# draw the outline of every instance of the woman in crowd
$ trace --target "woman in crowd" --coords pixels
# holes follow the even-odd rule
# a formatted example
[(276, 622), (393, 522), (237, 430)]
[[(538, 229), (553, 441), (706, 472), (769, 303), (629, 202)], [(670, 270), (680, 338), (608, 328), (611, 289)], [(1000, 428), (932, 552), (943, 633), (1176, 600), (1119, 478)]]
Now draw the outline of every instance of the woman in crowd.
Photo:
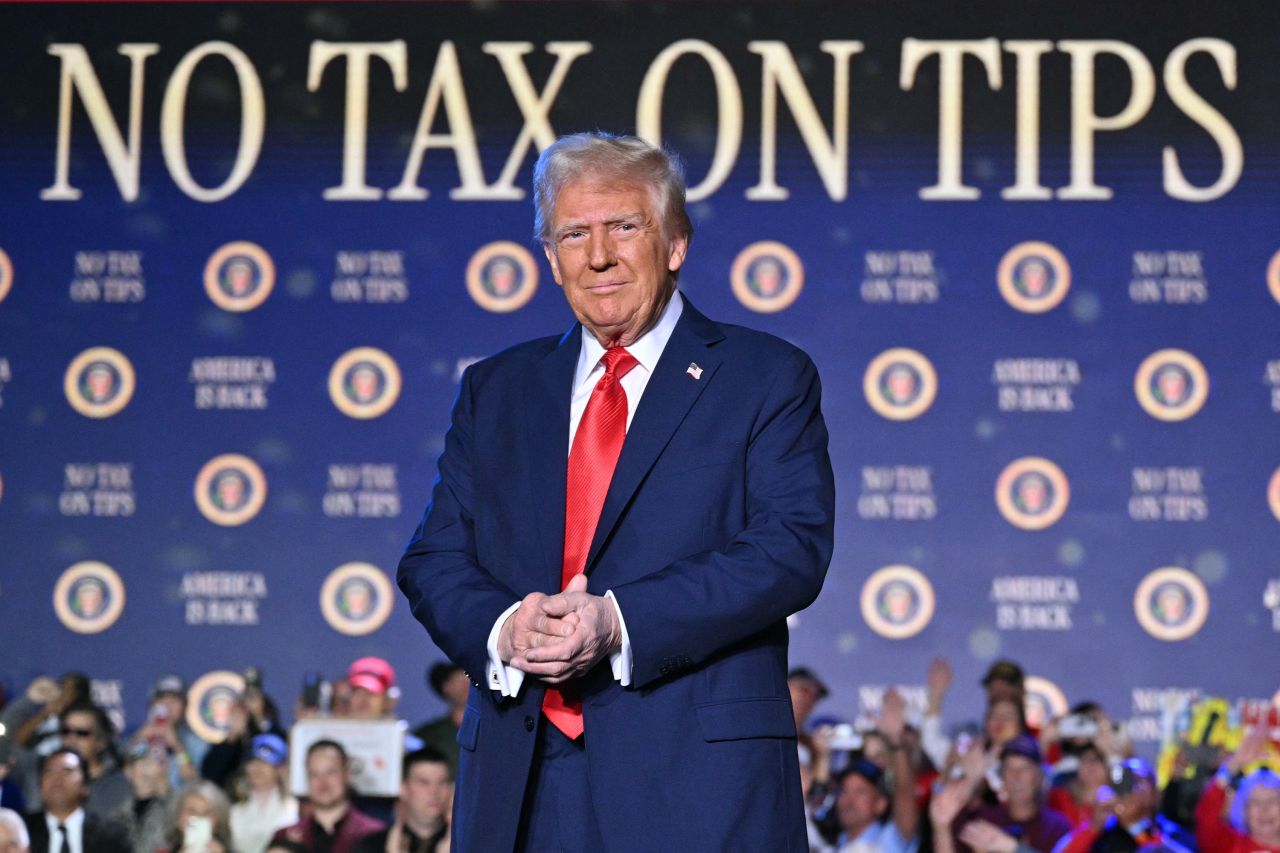
[(180, 793), (167, 835), (168, 846), (160, 853), (233, 853), (229, 825), (229, 804), (226, 796), (219, 787), (208, 781), (200, 781), (186, 786)]
[(230, 826), (237, 853), (263, 853), (277, 830), (295, 823), (300, 819), (298, 801), (287, 792), (285, 785), (287, 750), (285, 743), (278, 735), (267, 733), (253, 737), (249, 756), (244, 765), (244, 775), (247, 788), (244, 800), (230, 808)]
[[(1265, 768), (1256, 770), (1246, 776), (1242, 775), (1245, 768), (1266, 757), (1268, 750), (1268, 728), (1260, 725), (1251, 731), (1210, 782), (1205, 787), (1196, 810), (1196, 834), (1202, 853), (1280, 853), (1280, 779), (1275, 772)], [(1233, 799), (1229, 794), (1228, 787), (1236, 780), (1241, 781)], [(1230, 817), (1224, 816), (1224, 807), (1230, 799)]]

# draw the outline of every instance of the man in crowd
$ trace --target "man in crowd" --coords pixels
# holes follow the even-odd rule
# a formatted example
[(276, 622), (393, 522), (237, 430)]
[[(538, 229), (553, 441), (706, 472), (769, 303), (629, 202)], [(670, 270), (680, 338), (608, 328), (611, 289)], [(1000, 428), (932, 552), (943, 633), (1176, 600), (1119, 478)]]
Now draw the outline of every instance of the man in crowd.
[(1155, 772), (1149, 763), (1139, 758), (1130, 758), (1111, 767), (1109, 788), (1112, 814), (1102, 823), (1078, 828), (1059, 842), (1053, 853), (1132, 853), (1142, 848), (1148, 849), (1158, 847), (1169, 853), (1187, 853), (1196, 849), (1194, 838), (1187, 831), (1158, 813), (1160, 793)]
[(111, 817), (131, 800), (131, 791), (115, 753), (113, 728), (105, 712), (99, 706), (89, 703), (79, 703), (69, 707), (60, 717), (59, 733), (62, 743), (76, 751), (84, 759), (88, 777), (89, 795), (85, 807), (88, 812)]
[(448, 763), (451, 775), (456, 773), (459, 750), (457, 735), (465, 709), (470, 683), (465, 672), (458, 665), (445, 661), (433, 665), (428, 674), (428, 682), (433, 692), (448, 704), (446, 713), (421, 725), (412, 732), (414, 736), (443, 755)]
[[(1042, 853), (1050, 853), (1054, 847), (1071, 829), (1070, 822), (1062, 815), (1044, 805), (1045, 772), (1040, 751), (1035, 739), (1027, 735), (1020, 735), (1003, 746), (1000, 755), (999, 776), (1002, 789), (998, 804), (980, 807), (976, 812), (961, 815), (950, 830), (959, 841), (958, 850), (980, 853), (1026, 853), (1033, 850)], [(941, 853), (949, 853), (950, 847), (944, 845), (935, 821), (935, 849)]]
[(273, 839), (301, 843), (308, 851), (330, 853), (351, 853), (361, 838), (384, 829), (384, 824), (355, 809), (350, 800), (350, 762), (343, 745), (331, 740), (318, 740), (308, 748), (305, 763), (310, 813), (299, 822), (278, 831)]
[(84, 762), (74, 750), (61, 746), (42, 759), (39, 768), (40, 791), (43, 811), (28, 814), (26, 818), (32, 853), (65, 853), (70, 850), (85, 853), (130, 853), (131, 848), (125, 827), (114, 821), (85, 811), (88, 789)]
[(807, 667), (797, 667), (788, 672), (787, 683), (792, 705), (797, 731), (803, 733), (805, 725), (815, 705), (829, 694), (828, 687)]
[(144, 743), (168, 752), (170, 787), (175, 790), (200, 778), (200, 769), (210, 746), (188, 726), (185, 717), (187, 705), (186, 683), (179, 675), (170, 674), (159, 677), (153, 686), (149, 703), (147, 721), (134, 735), (129, 744)]
[(637, 138), (596, 133), (565, 137), (544, 150), (534, 171), (535, 231), (578, 324), (567, 333), (528, 342), (466, 369), (429, 508), (399, 565), (398, 584), (439, 647), (470, 674), (475, 686), (460, 729), (461, 752), (453, 831), (457, 853), (494, 850), (629, 851), (756, 848), (764, 838), (777, 848), (802, 849), (805, 831), (794, 723), (786, 682), (787, 616), (810, 605), (821, 588), (832, 550), (834, 491), (816, 369), (804, 352), (772, 336), (706, 319), (675, 287), (694, 230), (684, 207), (684, 177), (671, 156)]
[(145, 852), (164, 848), (169, 812), (177, 805), (170, 789), (167, 756), (163, 751), (158, 752), (146, 743), (134, 743), (125, 753), (124, 773), (131, 789), (131, 798), (116, 815), (127, 828), (133, 850)]
[(906, 762), (897, 762), (891, 783), (885, 771), (865, 758), (857, 757), (843, 773), (839, 781), (836, 808), (840, 830), (838, 842), (841, 853), (915, 853), (919, 846), (918, 815), (914, 793), (913, 777)]
[(402, 765), (402, 780), (395, 821), (388, 829), (368, 836), (357, 845), (357, 853), (435, 853), (446, 840), (448, 833), (448, 818), (453, 792), (452, 775), (443, 755), (428, 746), (405, 755)]
[(396, 673), (386, 660), (375, 657), (364, 657), (353, 662), (349, 668), (347, 680), (352, 690), (347, 714), (350, 718), (371, 720), (392, 718), (399, 693), (396, 687)]
[(30, 838), (25, 824), (18, 812), (5, 808), (0, 808), (0, 853), (29, 853), (30, 847)]

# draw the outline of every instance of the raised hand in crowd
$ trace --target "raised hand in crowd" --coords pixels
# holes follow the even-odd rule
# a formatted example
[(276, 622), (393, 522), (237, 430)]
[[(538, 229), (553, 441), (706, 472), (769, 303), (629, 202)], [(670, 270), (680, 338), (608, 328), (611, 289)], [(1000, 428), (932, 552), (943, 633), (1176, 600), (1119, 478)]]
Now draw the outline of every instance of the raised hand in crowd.
[(959, 839), (979, 853), (1014, 853), (1018, 847), (1017, 839), (997, 826), (987, 821), (978, 819), (968, 823), (960, 830)]
[(927, 703), (926, 716), (936, 716), (940, 715), (946, 696), (949, 691), (953, 681), (953, 672), (948, 660), (944, 657), (939, 656), (934, 658), (930, 664), (927, 674)]

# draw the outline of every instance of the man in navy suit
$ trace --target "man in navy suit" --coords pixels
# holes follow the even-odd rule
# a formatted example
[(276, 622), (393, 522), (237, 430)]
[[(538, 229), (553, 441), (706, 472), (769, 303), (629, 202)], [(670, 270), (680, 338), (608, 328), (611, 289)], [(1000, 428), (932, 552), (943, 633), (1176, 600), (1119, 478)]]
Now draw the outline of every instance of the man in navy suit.
[(793, 716), (787, 683), (787, 616), (810, 605), (820, 590), (832, 550), (834, 491), (816, 369), (804, 352), (770, 335), (708, 320), (676, 288), (692, 235), (679, 167), (668, 154), (636, 138), (580, 133), (544, 150), (535, 170), (535, 231), (578, 323), (565, 335), (523, 343), (467, 369), (462, 381), (429, 507), (398, 568), (398, 583), (440, 649), (470, 673), (473, 685), (457, 738), (461, 747), (453, 826), (453, 851), (807, 851)]

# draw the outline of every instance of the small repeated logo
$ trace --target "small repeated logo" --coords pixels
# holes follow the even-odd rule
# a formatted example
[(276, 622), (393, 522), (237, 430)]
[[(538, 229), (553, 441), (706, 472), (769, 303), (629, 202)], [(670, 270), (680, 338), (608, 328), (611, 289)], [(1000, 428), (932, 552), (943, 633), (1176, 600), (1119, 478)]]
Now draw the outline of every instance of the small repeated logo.
[(195, 480), (194, 491), (195, 501), (201, 513), (211, 522), (228, 527), (242, 525), (256, 516), (264, 505), (267, 493), (266, 477), (258, 464), (247, 456), (236, 454), (222, 454), (208, 461), (200, 470)]
[(1065, 256), (1052, 245), (1037, 240), (1018, 244), (1009, 250), (1000, 261), (997, 272), (997, 279), (1000, 292), (1005, 301), (1018, 310), (1027, 313), (1042, 313), (1051, 310), (1062, 302), (1070, 288), (1071, 272)]
[(1011, 462), (998, 477), (995, 490), (996, 504), (1002, 516), (1011, 524), (1024, 530), (1041, 530), (1051, 526), (1061, 519), (1068, 506), (1070, 495), (1069, 483), (1064, 473), (1054, 462), (1040, 457), (1024, 457)]
[(932, 586), (924, 574), (912, 567), (904, 565), (889, 565), (874, 572), (863, 585), (861, 593), (861, 609), (864, 620), (877, 634), (892, 639), (909, 638), (921, 632), (930, 622), (935, 610), (935, 594)]
[(258, 307), (268, 298), (274, 286), (276, 273), (274, 264), (270, 256), (262, 247), (248, 241), (236, 241), (224, 245), (214, 252), (207, 262), (204, 271), (204, 285), (209, 298), (222, 309), (233, 312), (246, 312)]
[(2, 249), (0, 249), (0, 302), (3, 302), (10, 290), (13, 282), (13, 268), (11, 260), (7, 253)]
[(136, 382), (134, 370), (128, 359), (119, 351), (106, 347), (94, 347), (81, 352), (68, 366), (64, 378), (64, 392), (71, 406), (82, 415), (93, 418), (105, 418), (116, 414), (127, 406), (135, 390)]
[(936, 396), (938, 384), (936, 372), (928, 359), (917, 351), (906, 348), (892, 348), (876, 356), (867, 367), (863, 381), (864, 394), (870, 406), (880, 415), (891, 420), (911, 420), (923, 414), (932, 404)]
[(244, 690), (244, 680), (240, 674), (225, 670), (218, 670), (207, 673), (196, 680), (188, 690), (186, 718), (187, 724), (196, 735), (207, 742), (216, 744), (224, 741), (231, 727), (234, 709), (239, 702)]
[(1279, 466), (1270, 478), (1267, 489), (1267, 498), (1271, 511), (1278, 521), (1280, 521), (1280, 468)]
[[(1277, 251), (1272, 257), (1268, 265), (1266, 276), (1268, 286), (1272, 296), (1280, 304), (1280, 251)], [(3, 298), (3, 286), (0, 284), (0, 298)]]
[(524, 307), (534, 296), (538, 283), (538, 271), (534, 256), (524, 247), (512, 241), (496, 241), (482, 247), (471, 257), (466, 270), (467, 290), (472, 299), (485, 310), (496, 313), (509, 313)]
[(760, 313), (777, 313), (791, 306), (797, 299), (804, 283), (804, 269), (799, 257), (787, 245), (774, 241), (760, 241), (747, 246), (735, 258), (730, 273), (732, 289), (738, 300), (750, 310)]
[(65, 626), (76, 633), (95, 634), (110, 628), (122, 614), (126, 598), (124, 584), (114, 569), (102, 562), (85, 561), (74, 564), (63, 572), (55, 586), (53, 594), (53, 604), (56, 615)]
[(1193, 416), (1203, 407), (1209, 392), (1209, 376), (1201, 362), (1188, 352), (1176, 349), (1164, 349), (1151, 354), (1140, 365), (1135, 375), (1134, 384), (1135, 394), (1139, 403), (1148, 414), (1157, 419), (1170, 422), (1185, 420)]
[(395, 361), (383, 351), (370, 347), (359, 347), (346, 352), (332, 365), (328, 384), (330, 396), (335, 406), (347, 416), (358, 419), (372, 419), (380, 416), (389, 410), (397, 401), (402, 385), (401, 374)]
[(325, 619), (334, 630), (350, 636), (362, 636), (378, 630), (386, 622), (392, 611), (394, 600), (391, 582), (377, 566), (362, 562), (349, 562), (334, 569), (325, 580), (320, 591), (320, 606)]
[(1150, 572), (1137, 587), (1134, 597), (1134, 611), (1139, 622), (1147, 632), (1158, 639), (1172, 642), (1186, 639), (1197, 633), (1206, 621), (1209, 610), (1209, 594), (1202, 581), (1194, 573), (1179, 567), (1163, 567)]
[(1039, 730), (1051, 721), (1068, 713), (1069, 707), (1065, 694), (1052, 680), (1038, 676), (1027, 676), (1024, 681), (1025, 698), (1024, 703), (1026, 719), (1031, 728)]

